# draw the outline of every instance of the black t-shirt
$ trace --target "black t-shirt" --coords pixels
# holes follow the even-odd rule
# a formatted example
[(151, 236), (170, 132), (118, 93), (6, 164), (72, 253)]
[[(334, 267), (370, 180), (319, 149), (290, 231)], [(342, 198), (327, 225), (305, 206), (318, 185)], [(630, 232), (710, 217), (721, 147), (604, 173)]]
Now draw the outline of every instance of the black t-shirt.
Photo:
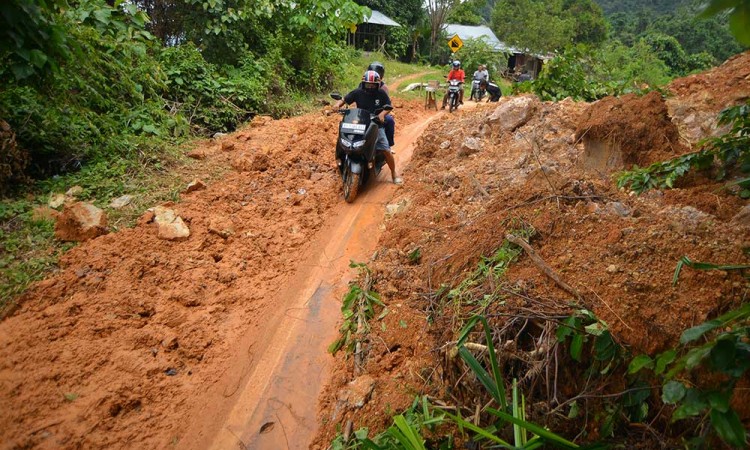
[(502, 96), (501, 90), (499, 86), (493, 83), (488, 83), (485, 89), (491, 96), (493, 96), (497, 97)]
[(348, 93), (344, 98), (347, 105), (356, 102), (358, 108), (365, 109), (372, 113), (386, 105), (390, 105), (391, 101), (387, 93), (386, 93), (381, 89), (375, 92), (370, 92), (360, 88), (358, 88)]

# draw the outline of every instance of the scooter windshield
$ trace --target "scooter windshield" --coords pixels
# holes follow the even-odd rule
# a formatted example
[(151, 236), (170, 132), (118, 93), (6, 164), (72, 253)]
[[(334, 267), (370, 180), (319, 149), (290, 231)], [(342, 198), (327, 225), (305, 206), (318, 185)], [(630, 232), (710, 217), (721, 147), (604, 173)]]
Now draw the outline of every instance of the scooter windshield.
[(367, 110), (356, 108), (352, 108), (345, 113), (340, 124), (340, 133), (350, 135), (364, 135), (370, 122), (370, 114)]

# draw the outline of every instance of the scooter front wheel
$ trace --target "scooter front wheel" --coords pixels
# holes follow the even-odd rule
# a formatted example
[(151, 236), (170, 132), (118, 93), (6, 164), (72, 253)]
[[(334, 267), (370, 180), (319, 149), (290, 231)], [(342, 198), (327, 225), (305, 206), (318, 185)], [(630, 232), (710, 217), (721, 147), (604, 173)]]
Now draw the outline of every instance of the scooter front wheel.
[(343, 182), (344, 196), (346, 203), (352, 203), (357, 196), (360, 182), (360, 178), (361, 174), (352, 173), (350, 168), (348, 165), (345, 169), (344, 177)]

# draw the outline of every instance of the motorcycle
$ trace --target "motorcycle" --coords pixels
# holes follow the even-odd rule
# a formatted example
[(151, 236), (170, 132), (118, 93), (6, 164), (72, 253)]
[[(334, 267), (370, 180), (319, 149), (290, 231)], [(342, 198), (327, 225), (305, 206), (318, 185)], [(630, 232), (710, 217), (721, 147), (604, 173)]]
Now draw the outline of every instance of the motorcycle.
[(480, 102), (486, 93), (485, 89), (481, 88), (480, 84), (480, 80), (474, 80), (472, 82), (471, 99), (473, 99), (478, 102)]
[[(346, 108), (338, 111), (342, 116), (336, 148), (336, 161), (343, 182), (344, 198), (347, 203), (353, 202), (361, 188), (365, 185), (370, 178), (376, 178), (386, 163), (384, 153), (375, 149), (379, 128), (383, 126), (377, 115), (384, 110), (389, 111), (393, 109), (391, 105), (386, 105), (373, 113), (359, 108)], [(337, 93), (332, 93), (331, 98), (341, 100), (342, 96)]]
[(448, 80), (448, 91), (449, 99), (448, 97), (449, 108), (449, 112), (453, 112), (454, 110), (458, 109), (460, 97), (461, 82), (458, 80)]

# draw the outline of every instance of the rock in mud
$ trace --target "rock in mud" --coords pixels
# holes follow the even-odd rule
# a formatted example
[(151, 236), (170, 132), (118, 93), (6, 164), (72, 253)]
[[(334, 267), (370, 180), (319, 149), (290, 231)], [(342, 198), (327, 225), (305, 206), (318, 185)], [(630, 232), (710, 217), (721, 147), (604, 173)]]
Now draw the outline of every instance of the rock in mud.
[(348, 384), (346, 387), (339, 391), (338, 400), (350, 408), (357, 409), (361, 408), (370, 398), (375, 386), (375, 381), (370, 375), (362, 375)]
[(461, 157), (465, 157), (478, 152), (481, 150), (481, 142), (479, 139), (472, 137), (466, 137), (463, 142), (457, 156)]
[(251, 156), (244, 154), (237, 156), (239, 157), (234, 158), (231, 164), (234, 169), (240, 172), (253, 172), (251, 171), (263, 172), (269, 169), (270, 165), (270, 160), (267, 155), (260, 153)]
[(528, 122), (535, 113), (539, 106), (539, 100), (533, 96), (524, 96), (520, 97), (504, 97), (504, 99), (508, 99), (497, 107), (493, 113), (487, 119), (487, 123), (493, 128), (502, 132), (511, 132)]
[(692, 234), (707, 230), (710, 226), (712, 216), (697, 209), (691, 206), (677, 207), (673, 206), (661, 211), (660, 214), (670, 218), (670, 228), (678, 233), (687, 234)]
[(447, 140), (440, 144), (440, 148), (446, 150), (444, 149), (448, 149), (451, 145), (451, 141)]
[(74, 186), (72, 187), (66, 191), (65, 195), (69, 197), (75, 197), (83, 193), (83, 188), (80, 186)]
[(133, 198), (133, 196), (129, 195), (124, 195), (122, 196), (117, 198), (113, 200), (112, 201), (109, 206), (114, 209), (120, 209), (126, 206), (132, 202)]
[(186, 188), (184, 192), (186, 193), (190, 193), (196, 191), (201, 190), (206, 188), (206, 184), (201, 180), (199, 179), (195, 179), (189, 183)]
[(58, 209), (63, 206), (66, 200), (66, 196), (63, 194), (58, 194), (60, 193), (56, 194), (52, 194), (48, 202), (49, 207), (54, 209)]
[(739, 225), (750, 226), (750, 204), (743, 207), (737, 214), (732, 217), (731, 223)]
[(192, 159), (201, 160), (206, 158), (206, 152), (202, 150), (194, 150), (187, 153), (187, 156)]
[(62, 213), (58, 218), (55, 225), (55, 237), (60, 240), (65, 241), (84, 241), (108, 233), (106, 216), (103, 211), (92, 204), (81, 202), (76, 202), (70, 206), (66, 206)]
[(407, 199), (402, 199), (396, 203), (388, 204), (386, 207), (386, 215), (390, 217), (400, 213), (408, 206), (409, 202)]
[(208, 232), (214, 234), (226, 239), (235, 233), (234, 226), (231, 220), (227, 218), (220, 217), (212, 219), (209, 225)]
[(608, 202), (605, 206), (606, 212), (616, 215), (620, 217), (628, 217), (631, 213), (630, 209), (621, 202)]
[(223, 141), (221, 144), (221, 150), (227, 152), (235, 150), (235, 143), (227, 141)]
[(273, 121), (273, 118), (269, 116), (257, 115), (252, 120), (250, 124), (251, 128), (261, 127)]
[(157, 225), (157, 235), (160, 239), (171, 240), (186, 240), (190, 235), (190, 230), (181, 218), (172, 210), (164, 207), (158, 206), (154, 208), (154, 221)]

